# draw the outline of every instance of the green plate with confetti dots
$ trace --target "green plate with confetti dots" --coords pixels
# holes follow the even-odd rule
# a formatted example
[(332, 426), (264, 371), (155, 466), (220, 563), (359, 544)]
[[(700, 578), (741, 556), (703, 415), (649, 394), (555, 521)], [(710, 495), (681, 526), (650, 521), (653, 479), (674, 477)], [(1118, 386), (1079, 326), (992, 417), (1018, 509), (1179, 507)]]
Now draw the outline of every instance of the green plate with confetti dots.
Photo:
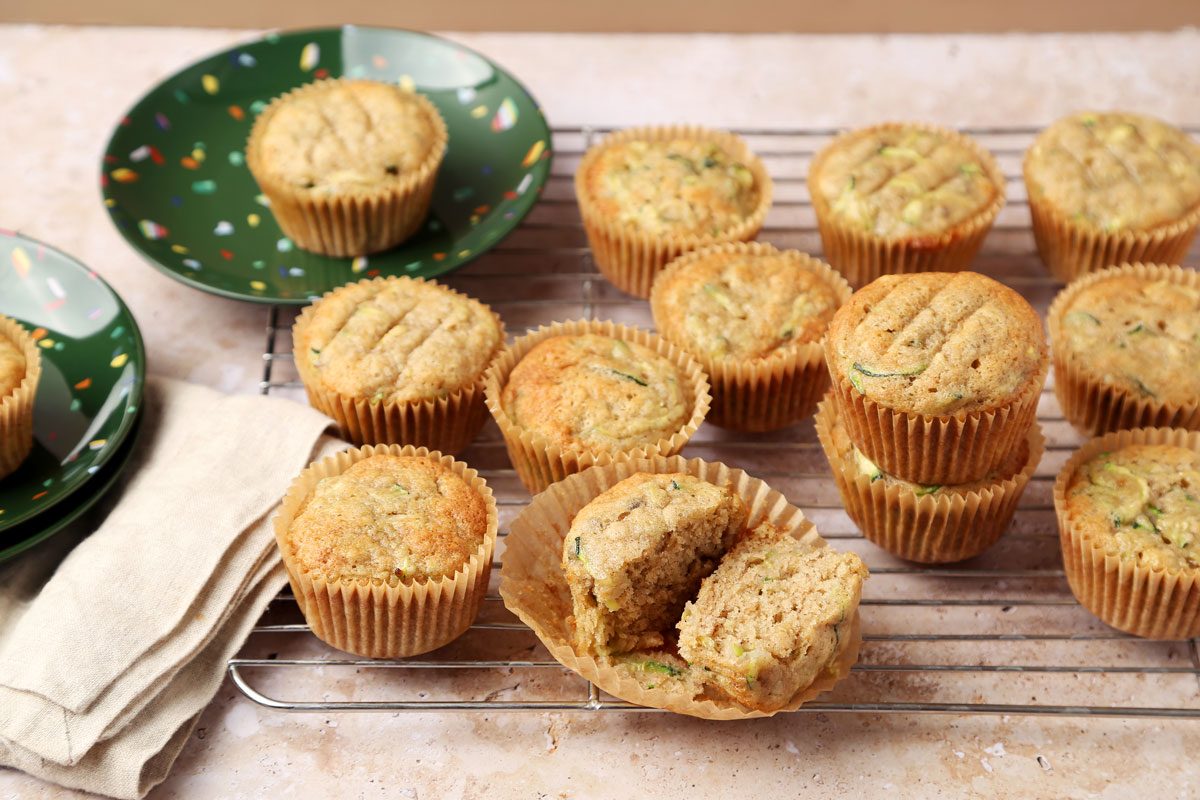
[(0, 231), (0, 314), (16, 319), (32, 332), (41, 350), (43, 370), (35, 401), (33, 451), (17, 470), (0, 481), (0, 547), (8, 530), (53, 508), (79, 492), (114, 456), (134, 426), (141, 400), (145, 373), (144, 346), (135, 320), (117, 294), (94, 272), (71, 257), (47, 245), (7, 231)]
[[(155, 86), (120, 120), (108, 144), (101, 167), (102, 194), (113, 221), (129, 243), (166, 274), (203, 291), (255, 302), (302, 304), (344, 283), (377, 274), (433, 277), (453, 270), (493, 247), (519, 224), (535, 203), (550, 172), (550, 130), (537, 103), (519, 82), (483, 56), (448, 40), (413, 31), (349, 26), (274, 34), (221, 52), (184, 69)], [(435, 102), (448, 126), (450, 144), (438, 176), (429, 219), (419, 232), (393, 250), (355, 259), (331, 258), (302, 251), (283, 236), (245, 163), (244, 146), (255, 117), (272, 98), (312, 80), (342, 76), (367, 78), (411, 85)]]

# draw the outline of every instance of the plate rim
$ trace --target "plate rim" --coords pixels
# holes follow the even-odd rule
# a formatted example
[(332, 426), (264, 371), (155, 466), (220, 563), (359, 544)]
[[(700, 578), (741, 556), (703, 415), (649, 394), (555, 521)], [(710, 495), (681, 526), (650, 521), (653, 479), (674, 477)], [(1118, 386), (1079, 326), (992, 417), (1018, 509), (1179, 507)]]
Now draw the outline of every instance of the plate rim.
[[(266, 30), (256, 38), (236, 43), (198, 58), (177, 69), (148, 88), (117, 118), (100, 155), (100, 177), (105, 177), (108, 157), (113, 154), (114, 141), (122, 128), (121, 121), (130, 117), (146, 100), (148, 95), (183, 73), (216, 56), (224, 55), (250, 44), (265, 42), (270, 35), (283, 36), (325, 33), (350, 29), (412, 34), (440, 41), (478, 57), (512, 81), (532, 100), (544, 133), (547, 152), (545, 175), (532, 201), (525, 209), (510, 220), (504, 220), (509, 226), (484, 247), (449, 265), (439, 265), (425, 278), (435, 279), (464, 267), (495, 248), (512, 234), (539, 203), (541, 190), (551, 176), (555, 154), (552, 144), (552, 129), (541, 104), (527, 86), (510, 71), (475, 49), (438, 34), (416, 29), (388, 26), (342, 24)], [(102, 180), (99, 187), (101, 203), (110, 222), (130, 247), (147, 263), (157, 271), (190, 288), (219, 297), (260, 305), (304, 306), (313, 302), (313, 295), (295, 298), (280, 298), (254, 295), (212, 286), (168, 267), (141, 247), (141, 243), (128, 228), (117, 225), (107, 204), (108, 188)]]

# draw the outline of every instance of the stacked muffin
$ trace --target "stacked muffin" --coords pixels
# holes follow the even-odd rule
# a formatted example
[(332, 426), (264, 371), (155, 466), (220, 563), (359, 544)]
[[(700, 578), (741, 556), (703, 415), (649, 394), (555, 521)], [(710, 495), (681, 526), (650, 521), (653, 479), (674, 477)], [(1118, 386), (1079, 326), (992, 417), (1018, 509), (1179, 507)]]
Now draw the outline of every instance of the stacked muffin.
[(826, 361), (834, 387), (818, 409), (817, 430), (848, 512), (867, 538), (901, 557), (928, 563), (956, 561), (976, 555), (994, 543), (1008, 525), (1018, 499), (1042, 454), (1043, 442), (1036, 424), (1036, 408), (1050, 360), (1040, 318), (1019, 293), (976, 272), (885, 275), (858, 292), (835, 315), (825, 342)]

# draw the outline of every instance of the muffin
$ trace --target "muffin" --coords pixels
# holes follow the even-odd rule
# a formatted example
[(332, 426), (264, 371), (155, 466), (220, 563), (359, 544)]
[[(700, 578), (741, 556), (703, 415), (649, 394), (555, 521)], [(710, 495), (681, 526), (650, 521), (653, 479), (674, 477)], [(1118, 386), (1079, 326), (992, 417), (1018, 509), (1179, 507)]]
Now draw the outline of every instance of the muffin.
[(884, 274), (968, 269), (1004, 202), (1005, 179), (992, 155), (968, 137), (949, 129), (923, 124), (886, 123), (843, 133), (816, 155), (809, 170), (808, 185), (827, 261), (858, 288)]
[(575, 190), (585, 229), (596, 265), (605, 277), (625, 293), (648, 298), (655, 275), (670, 261), (686, 252), (714, 243), (752, 240), (758, 234), (771, 203), (772, 185), (764, 166), (742, 139), (731, 134), (692, 126), (634, 128), (614, 133), (586, 152), (575, 175)]
[(898, 557), (922, 563), (949, 563), (973, 557), (990, 548), (1008, 528), (1020, 498), (1044, 453), (1044, 439), (1036, 421), (1007, 458), (979, 481), (954, 485), (923, 485), (905, 481), (885, 472), (852, 443), (831, 397), (819, 404), (815, 427), (848, 515), (867, 539)]
[(292, 331), (295, 365), (313, 406), (336, 420), (343, 437), (357, 444), (382, 443), (414, 444), (456, 454), (467, 446), (486, 419), (482, 382), (483, 372), (505, 345), (504, 323), (487, 305), (433, 282), (404, 277), (374, 278), (334, 289), (299, 314)]
[(829, 383), (823, 360), (821, 341), (835, 310), (849, 299), (851, 290), (842, 277), (824, 263), (794, 250), (780, 251), (766, 244), (727, 243), (699, 250), (676, 259), (656, 279), (650, 300), (656, 327), (662, 336), (689, 351), (698, 359), (711, 380), (713, 399), (708, 420), (723, 427), (746, 431), (767, 431), (789, 426), (809, 415)]
[(337, 454), (311, 465), (293, 483), (274, 522), (277, 541), (297, 601), (314, 634), (338, 649), (372, 658), (392, 658), (416, 655), (442, 646), (465, 632), (477, 614), (487, 588), (497, 530), (496, 506), (489, 488), (474, 470), (451, 458), (429, 450), (392, 446), (370, 446)]
[(12, 474), (28, 456), (32, 448), (34, 403), (41, 372), (41, 357), (34, 338), (15, 320), (0, 315), (0, 479)]
[(571, 593), (577, 645), (581, 651), (602, 654), (658, 647), (665, 642), (662, 633), (677, 621), (685, 603), (699, 591), (701, 580), (708, 576), (745, 525), (747, 510), (741, 500), (728, 489), (679, 473), (653, 475), (640, 473), (625, 479), (590, 502), (577, 514), (563, 543), (562, 566)]
[(715, 572), (705, 578), (696, 599), (687, 605), (678, 624), (680, 656), (693, 668), (707, 669), (715, 686), (746, 707), (766, 712), (778, 710), (836, 663), (857, 610), (867, 569), (857, 555), (808, 546), (767, 522), (746, 533), (724, 557)]
[(855, 446), (887, 473), (917, 484), (962, 484), (983, 479), (1006, 459), (1032, 426), (1049, 359), (1041, 321), (1032, 307), (1014, 290), (975, 272), (883, 276), (857, 292), (835, 315), (825, 340), (825, 352), (839, 413)]
[(328, 256), (352, 257), (390, 249), (412, 235), (421, 226), (428, 212), (437, 172), (447, 147), (447, 129), (435, 106), (422, 95), (391, 84), (368, 80), (330, 79), (303, 85), (275, 99), (257, 118), (246, 145), (246, 163), (265, 196), (281, 230), (301, 248)]
[(545, 326), (517, 339), (495, 362), (485, 377), (486, 402), (506, 442), (511, 461), (525, 486), (534, 494), (575, 471), (597, 464), (654, 454), (675, 454), (684, 446), (704, 418), (709, 406), (708, 381), (696, 362), (686, 352), (648, 332), (607, 322), (575, 321)]
[(1200, 429), (1200, 376), (1195, 369), (1200, 362), (1200, 274), (1177, 266), (1129, 264), (1094, 272), (1075, 281), (1058, 294), (1048, 313), (1056, 392), (1066, 418), (1087, 435), (1141, 427), (1169, 427)]
[(1054, 499), (1067, 578), (1078, 601), (1111, 626), (1131, 634), (1151, 639), (1184, 639), (1200, 636), (1200, 432), (1155, 428), (1110, 433), (1087, 443), (1066, 463), (1054, 486)]
[(1057, 121), (1039, 135), (1026, 154), (1023, 170), (1038, 253), (1054, 276), (1064, 282), (1105, 267), (1126, 262), (1178, 263), (1184, 258), (1200, 222), (1200, 146), (1179, 129), (1153, 117), (1117, 112), (1080, 112)]

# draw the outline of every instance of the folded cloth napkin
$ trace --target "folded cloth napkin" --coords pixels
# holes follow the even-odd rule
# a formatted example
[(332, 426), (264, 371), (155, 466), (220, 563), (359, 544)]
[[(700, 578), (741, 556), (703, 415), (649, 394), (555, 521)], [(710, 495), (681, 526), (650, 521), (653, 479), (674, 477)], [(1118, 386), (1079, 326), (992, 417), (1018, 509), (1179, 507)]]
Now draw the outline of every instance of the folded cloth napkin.
[(270, 516), (292, 479), (312, 460), (346, 445), (324, 434), (330, 420), (307, 407), (281, 399), (224, 395), (205, 388), (169, 380), (150, 380), (144, 403), (142, 429), (123, 489), (101, 525), (88, 536), (61, 534), (0, 571), (0, 763), (63, 785), (122, 798), (139, 798), (163, 780), (225, 674), (225, 662), (236, 653), (270, 600), (287, 581), (275, 548)]

